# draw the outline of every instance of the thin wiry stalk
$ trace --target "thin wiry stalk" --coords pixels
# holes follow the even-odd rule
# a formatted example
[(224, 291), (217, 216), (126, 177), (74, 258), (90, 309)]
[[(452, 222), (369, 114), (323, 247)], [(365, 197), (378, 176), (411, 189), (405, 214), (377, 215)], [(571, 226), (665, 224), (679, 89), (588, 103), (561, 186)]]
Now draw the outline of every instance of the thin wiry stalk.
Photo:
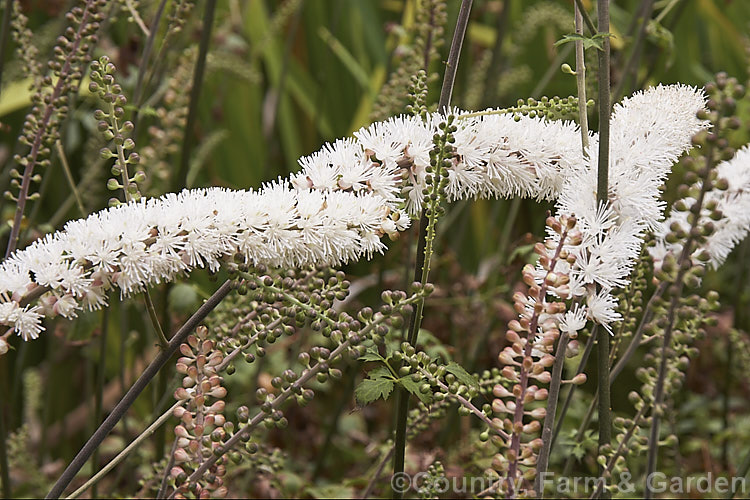
[(575, 0), (575, 3), (578, 9), (582, 16), (582, 18), (585, 23), (588, 30), (591, 35), (595, 34), (599, 31), (594, 25), (581, 0)]
[(216, 4), (216, 0), (206, 0), (203, 23), (199, 48), (199, 52), (194, 71), (191, 89), (188, 113), (182, 145), (180, 165), (177, 174), (173, 179), (174, 187), (175, 191), (185, 186), (187, 179), (188, 169), (190, 161), (190, 148), (193, 140), (192, 135), (198, 111), (198, 102), (201, 92), (206, 63), (206, 59), (210, 43), (213, 25)]
[[(646, 37), (646, 30), (652, 14), (654, 0), (646, 0), (642, 10), (640, 11), (641, 21), (640, 28), (633, 47), (632, 52), (626, 64), (619, 82), (613, 94), (617, 100), (620, 98), (627, 82), (633, 73), (632, 77), (634, 81), (637, 80), (637, 75), (635, 74), (642, 51), (642, 46)], [(637, 15), (633, 17), (639, 17)]]
[[(158, 7), (141, 57), (136, 84), (133, 96), (133, 101), (136, 107), (140, 108), (146, 71), (155, 40), (158, 29), (167, 1), (168, 0), (162, 0)], [(133, 116), (134, 130), (134, 135), (137, 128), (138, 119), (140, 115), (140, 110)]]
[(556, 57), (548, 67), (545, 73), (531, 92), (531, 97), (538, 98), (542, 94), (549, 83), (560, 70), (560, 66), (567, 58), (573, 49), (573, 45), (567, 44), (558, 52)]
[(542, 440), (542, 447), (539, 453), (537, 461), (537, 473), (534, 484), (534, 490), (539, 498), (543, 498), (544, 494), (544, 485), (542, 481), (546, 474), (550, 454), (552, 445), (552, 438), (553, 428), (562, 378), (562, 372), (567, 348), (569, 341), (569, 336), (567, 332), (563, 332), (558, 341), (558, 345), (553, 366), (551, 380), (549, 386), (547, 409), (545, 417), (541, 436)]
[(497, 82), (501, 73), (503, 60), (502, 55), (502, 48), (505, 37), (506, 28), (508, 23), (510, 8), (510, 0), (503, 0), (501, 12), (498, 17), (496, 28), (496, 35), (495, 44), (492, 50), (492, 56), (491, 60), (485, 81), (482, 103), (486, 106), (490, 106), (494, 105), (497, 98)]
[[(694, 248), (692, 236), (690, 236), (684, 245), (678, 261), (679, 269), (673, 285), (674, 290), (670, 290), (671, 297), (670, 304), (667, 314), (667, 322), (664, 329), (660, 363), (654, 392), (652, 416), (652, 424), (650, 432), (647, 460), (646, 478), (650, 478), (655, 471), (658, 454), (659, 443), (660, 419), (663, 412), (664, 393), (667, 371), (667, 355), (671, 345), (677, 306), (684, 286), (684, 278), (689, 267), (682, 265), (686, 262), (690, 262), (690, 256)], [(702, 207), (708, 187), (712, 185), (709, 178), (704, 178), (695, 203), (698, 207)], [(714, 149), (710, 143), (706, 151), (705, 171), (711, 172)], [(653, 498), (654, 491), (650, 480), (647, 480), (644, 495), (645, 499)], [(696, 216), (691, 225), (689, 235), (693, 235), (700, 221), (700, 217)], [(715, 126), (714, 133), (718, 135), (719, 127)]]
[[(589, 145), (589, 135), (587, 103), (586, 86), (586, 71), (583, 40), (575, 40), (575, 47), (576, 69), (575, 68), (577, 86), (579, 123), (581, 136), (582, 147), (585, 156)], [(583, 35), (583, 18), (577, 3), (574, 6), (574, 14), (575, 34)]]
[[(611, 108), (610, 97), (610, 39), (606, 36), (602, 41), (602, 49), (598, 53), (599, 113), (599, 146), (597, 190), (597, 202), (602, 205), (609, 202), (608, 195), (609, 145)], [(599, 332), (597, 341), (598, 347), (597, 352), (598, 400), (599, 439), (598, 441), (600, 453), (603, 447), (610, 445), (612, 428), (610, 394), (609, 359), (609, 332), (603, 328)], [(609, 33), (609, 0), (598, 0), (598, 33)], [(610, 498), (609, 491), (602, 491), (601, 498)]]
[[(572, 384), (567, 394), (566, 398), (557, 421), (552, 438), (552, 445), (553, 447), (561, 430), (568, 409), (572, 401), (572, 398), (577, 386)], [(583, 354), (575, 373), (577, 375), (583, 372), (589, 358), (590, 354), (593, 349), (594, 342), (597, 336), (598, 325), (595, 324), (594, 327), (589, 335)]]
[[(469, 19), (473, 0), (462, 0), (460, 9), (449, 53), (438, 105), (438, 110), (442, 112), (448, 108), (452, 95), (459, 58)], [(403, 473), (404, 469), (406, 438), (406, 427), (408, 412), (409, 394), (404, 388), (399, 388), (397, 396), (395, 449), (393, 463), (394, 474)], [(419, 238), (414, 273), (415, 281), (426, 282), (430, 263), (425, 258), (425, 252), (427, 236), (428, 219), (423, 208), (420, 219), (419, 230)], [(424, 299), (420, 299), (410, 319), (410, 331), (408, 340), (411, 345), (415, 345), (421, 323)], [(401, 499), (404, 493), (393, 489), (393, 499)]]
[(59, 140), (56, 140), (55, 145), (64, 173), (69, 184), (77, 206), (82, 216), (86, 217), (88, 214), (83, 203), (78, 189), (73, 178), (71, 170), (62, 146)]
[[(6, 0), (3, 13), (2, 26), (0, 29), (0, 82), (2, 82), (2, 78), (4, 66), (4, 56), (6, 49), (10, 31), (10, 23), (12, 11), (13, 0)], [(2, 87), (0, 84), (0, 95), (2, 95)]]
[(50, 490), (46, 498), (58, 498), (69, 484), (94, 451), (124, 415), (143, 390), (169, 360), (186, 338), (229, 293), (231, 289), (231, 281), (227, 280), (183, 325), (175, 334), (169, 342), (167, 349), (161, 350), (155, 358), (86, 443)]
[(108, 473), (128, 456), (133, 451), (152, 435), (155, 430), (160, 427), (169, 419), (176, 408), (184, 404), (184, 401), (179, 401), (167, 410), (104, 467), (100, 470), (78, 489), (70, 495), (66, 497), (66, 500), (71, 500), (77, 498), (90, 487), (92, 490), (92, 498), (96, 498), (95, 489), (97, 483)]
[(21, 225), (29, 192), (33, 171), (36, 166), (39, 153), (42, 149), (44, 134), (56, 108), (58, 100), (62, 95), (71, 72), (73, 71), (72, 62), (84, 37), (83, 33), (87, 26), (88, 18), (91, 14), (91, 9), (94, 4), (94, 0), (89, 0), (84, 7), (79, 26), (76, 32), (71, 49), (62, 66), (59, 77), (51, 94), (39, 124), (25, 165), (17, 201), (17, 205), (9, 239), (5, 254), (6, 260), (16, 248), (21, 229)]
[[(160, 487), (156, 496), (157, 499), (162, 499), (166, 497), (167, 489), (169, 484), (170, 472), (175, 462), (175, 457), (174, 457), (177, 446), (178, 440), (174, 439), (171, 449), (168, 462), (165, 468)], [(168, 411), (173, 411), (173, 407)]]
[[(109, 310), (105, 307), (102, 312), (102, 317), (101, 332), (99, 342), (99, 364), (97, 374), (95, 397), (94, 422), (95, 427), (101, 422), (102, 414), (103, 397), (106, 368), (106, 356)], [(92, 470), (97, 471), (99, 459), (99, 451), (97, 447), (92, 456)], [(92, 489), (92, 498), (98, 497), (97, 484), (93, 482)]]

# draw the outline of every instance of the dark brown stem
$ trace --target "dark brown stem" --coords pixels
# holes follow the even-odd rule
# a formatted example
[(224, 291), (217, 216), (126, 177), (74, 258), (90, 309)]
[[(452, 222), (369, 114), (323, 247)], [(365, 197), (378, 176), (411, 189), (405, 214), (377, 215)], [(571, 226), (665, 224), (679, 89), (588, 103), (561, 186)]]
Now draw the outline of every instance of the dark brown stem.
[[(515, 498), (514, 486), (516, 481), (522, 431), (524, 410), (525, 406), (524, 401), (527, 389), (530, 369), (526, 367), (525, 359), (531, 359), (534, 338), (539, 326), (539, 312), (535, 309), (531, 317), (528, 328), (528, 336), (526, 340), (518, 383), (520, 389), (516, 396), (511, 439), (509, 463), (507, 478), (508, 497)], [(551, 259), (549, 267), (550, 272), (554, 271), (568, 233), (566, 228), (560, 236), (560, 241), (554, 255)], [(537, 304), (544, 304), (547, 293), (547, 284), (545, 280), (541, 285), (535, 299)]]
[(186, 186), (190, 156), (190, 150), (193, 140), (192, 136), (195, 123), (197, 116), (198, 100), (201, 92), (205, 69), (206, 59), (209, 48), (216, 4), (216, 0), (206, 0), (202, 32), (199, 47), (199, 52), (194, 71), (189, 104), (188, 112), (182, 145), (179, 169), (173, 181), (175, 191)]
[[(469, 20), (473, 0), (462, 0), (445, 70), (438, 106), (439, 112), (445, 112), (449, 106), (454, 85), (457, 68), (462, 46)], [(397, 394), (395, 449), (393, 463), (394, 475), (403, 473), (405, 463), (406, 429), (408, 412), (409, 394), (405, 389), (399, 387)], [(423, 271), (430, 263), (425, 261), (425, 253), (428, 223), (428, 219), (423, 209), (420, 219), (419, 230), (419, 237), (414, 274), (414, 281), (423, 282)], [(421, 322), (421, 309), (424, 299), (420, 299), (415, 311), (411, 316), (410, 323), (409, 343), (415, 346)], [(398, 500), (403, 497), (403, 492), (397, 489), (393, 489), (393, 498)]]
[[(610, 90), (610, 42), (609, 37), (605, 36), (602, 41), (602, 49), (598, 52), (599, 108), (599, 144), (597, 198), (597, 203), (601, 205), (609, 203), (608, 192), (608, 177), (611, 103)], [(597, 344), (597, 357), (599, 434), (598, 441), (600, 454), (603, 447), (611, 445), (611, 414), (609, 368), (609, 349), (610, 335), (606, 328), (601, 328), (598, 333)], [(598, 34), (609, 33), (609, 0), (598, 0)], [(609, 492), (605, 490), (602, 494), (602, 498), (610, 498)]]
[(124, 415), (140, 394), (159, 371), (169, 360), (186, 338), (227, 295), (231, 290), (231, 281), (227, 280), (187, 321), (170, 340), (167, 349), (161, 351), (146, 369), (109, 415), (89, 439), (51, 489), (46, 498), (58, 498), (69, 484), (94, 451)]
[(42, 118), (37, 125), (36, 133), (29, 154), (26, 158), (27, 162), (24, 168), (17, 204), (7, 248), (5, 254), (6, 260), (17, 246), (19, 236), (26, 203), (28, 198), (31, 180), (38, 156), (43, 146), (42, 142), (53, 114), (57, 108), (59, 99), (67, 90), (69, 77), (72, 70), (72, 61), (77, 57), (79, 47), (83, 38), (83, 32), (87, 27), (90, 10), (96, 0), (88, 0), (83, 10), (78, 28), (71, 48), (60, 71), (59, 77), (46, 105)]
[(538, 498), (543, 498), (543, 481), (544, 475), (547, 469), (552, 443), (552, 437), (558, 399), (562, 378), (562, 372), (567, 348), (569, 341), (569, 337), (567, 332), (563, 332), (559, 340), (555, 356), (548, 396), (547, 409), (541, 436), (542, 442), (542, 447), (539, 452), (537, 466), (537, 474), (535, 478), (534, 489)]

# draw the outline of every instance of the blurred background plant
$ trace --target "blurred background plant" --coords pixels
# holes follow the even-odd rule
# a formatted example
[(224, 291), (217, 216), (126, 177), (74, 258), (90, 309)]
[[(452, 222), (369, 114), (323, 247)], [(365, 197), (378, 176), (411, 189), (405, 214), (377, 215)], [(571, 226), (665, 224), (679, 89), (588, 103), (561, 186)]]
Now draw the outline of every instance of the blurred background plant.
[[(111, 172), (118, 182), (107, 184), (111, 168), (122, 159), (134, 163), (125, 181), (146, 197), (186, 187), (217, 186), (246, 189), (298, 170), (297, 159), (376, 120), (405, 112), (412, 78), (421, 68), (426, 74), (428, 108), (434, 109), (459, 3), (435, 0), (344, 0), (224, 1), (158, 0), (74, 1), (4, 0), (0, 64), (0, 178), (0, 243), (17, 236), (19, 248), (73, 219), (104, 208), (122, 178), (122, 166)], [(48, 323), (49, 334), (34, 342), (14, 342), (12, 351), (0, 358), (0, 438), (4, 438), (4, 495), (43, 496), (87, 437), (155, 354), (154, 324), (171, 333), (213, 292), (215, 276), (197, 272), (190, 281), (152, 288), (153, 309), (140, 300), (112, 301), (109, 310), (81, 314), (75, 321), (60, 319)], [(428, 302), (419, 342), (427, 353), (481, 375), (474, 403), (479, 407), (491, 401), (492, 383), (498, 379), (496, 355), (505, 347), (505, 324), (515, 317), (511, 295), (522, 286), (520, 269), (534, 259), (533, 246), (543, 235), (548, 204), (517, 200), (459, 202), (449, 206), (437, 229), (431, 279), (436, 288)], [(387, 481), (373, 482), (391, 437), (394, 399), (359, 407), (354, 395), (366, 363), (348, 360), (338, 367), (341, 381), (312, 383), (316, 396), (304, 409), (292, 405), (284, 411), (285, 429), (266, 429), (249, 459), (228, 466), (221, 480), (231, 496), (314, 496), (389, 495)], [(684, 389), (670, 396), (671, 415), (661, 421), (677, 438), (661, 468), (679, 476), (747, 473), (750, 419), (748, 244), (744, 241), (718, 271), (707, 273), (702, 288), (719, 292), (722, 305), (685, 374)], [(726, 0), (620, 0), (611, 5), (613, 102), (651, 84), (678, 82), (702, 86), (719, 70), (746, 82), (748, 74), (750, 3)], [(573, 44), (555, 44), (574, 29), (572, 0), (475, 0), (451, 104), (466, 109), (516, 106), (519, 99), (576, 95), (576, 78), (560, 70), (564, 62), (574, 67)], [(407, 469), (452, 477), (478, 475), (490, 466), (492, 454), (476, 452), (481, 426), (434, 401), (432, 414), (413, 412), (410, 422), (417, 429), (407, 449)], [(379, 302), (382, 289), (408, 289), (417, 238), (415, 228), (390, 245), (388, 254), (344, 267), (351, 286), (344, 307), (352, 311)], [(100, 484), (97, 494), (151, 496), (158, 490), (174, 438), (162, 427)], [(229, 394), (244, 395), (275, 388), (273, 380), (322, 339), (301, 328), (293, 335), (268, 346), (253, 364), (240, 364), (223, 382)], [(171, 367), (136, 403), (84, 471), (89, 476), (173, 404), (172, 393), (182, 377)], [(586, 458), (570, 465), (574, 474), (592, 474), (596, 469), (589, 440), (572, 438), (597, 387), (592, 376), (568, 411), (560, 446), (554, 448), (551, 463), (560, 465), (569, 456)], [(109, 99), (90, 86), (90, 60), (111, 60), (117, 119), (100, 128), (97, 110), (108, 111)], [(641, 387), (635, 368), (647, 353), (643, 349), (625, 369), (612, 396), (613, 413), (633, 416), (628, 393)], [(257, 306), (227, 301), (207, 322), (210, 332), (225, 332)], [(735, 147), (750, 141), (747, 125), (729, 137)], [(229, 398), (224, 414), (235, 415), (248, 398)], [(743, 124), (750, 123), (750, 107), (742, 100), (735, 113)], [(666, 199), (677, 200), (680, 168), (677, 181), (667, 184)], [(17, 199), (28, 199), (23, 221), (17, 219)], [(31, 161), (35, 169), (24, 188), (24, 169)], [(130, 124), (117, 144), (117, 122)], [(136, 145), (137, 157), (117, 156)], [(591, 129), (597, 131), (596, 113), (590, 111)], [(562, 112), (553, 118), (572, 119), (576, 113)], [(582, 0), (590, 13), (595, 2)]]

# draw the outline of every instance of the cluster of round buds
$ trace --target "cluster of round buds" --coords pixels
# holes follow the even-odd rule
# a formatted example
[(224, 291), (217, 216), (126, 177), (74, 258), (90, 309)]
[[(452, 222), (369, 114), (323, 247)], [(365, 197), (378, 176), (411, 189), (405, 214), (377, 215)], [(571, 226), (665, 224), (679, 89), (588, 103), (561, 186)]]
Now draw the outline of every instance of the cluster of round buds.
[[(36, 199), (38, 194), (29, 195), (29, 181), (40, 182), (41, 176), (32, 174), (36, 165), (47, 167), (50, 163), (51, 146), (59, 139), (59, 130), (69, 111), (69, 96), (75, 85), (82, 77), (82, 68), (86, 65), (101, 22), (103, 18), (99, 10), (106, 4), (106, 0), (89, 0), (80, 6), (76, 5), (65, 16), (70, 24), (62, 35), (57, 38), (53, 56), (48, 63), (50, 73), (34, 83), (34, 91), (31, 95), (32, 109), (26, 117), (18, 142), (31, 150), (25, 155), (15, 154), (14, 159), (24, 170), (22, 175), (15, 169), (11, 170), (11, 186), (19, 191), (19, 196), (14, 195), (10, 190), (4, 192), (5, 197), (17, 202), (22, 198)], [(26, 68), (30, 68), (35, 65), (29, 62)]]
[(177, 361), (176, 370), (183, 375), (182, 386), (175, 391), (175, 398), (186, 403), (174, 409), (174, 415), (180, 419), (180, 424), (175, 427), (176, 443), (173, 457), (175, 464), (169, 473), (177, 490), (176, 498), (185, 498), (189, 493), (199, 498), (222, 497), (228, 493), (222, 479), (227, 469), (221, 461), (217, 462), (199, 482), (187, 484), (187, 476), (216, 451), (227, 435), (231, 433), (233, 426), (232, 422), (227, 422), (224, 416), (226, 390), (222, 385), (223, 378), (217, 373), (217, 367), (222, 364), (223, 356), (221, 351), (215, 349), (215, 342), (208, 338), (208, 329), (200, 325), (194, 335), (190, 335), (185, 343), (180, 346), (181, 357)]
[(722, 263), (737, 243), (744, 239), (750, 224), (750, 218), (747, 214), (750, 200), (746, 193), (750, 185), (750, 169), (747, 164), (748, 156), (747, 147), (738, 152), (729, 143), (730, 134), (742, 126), (735, 114), (738, 100), (745, 96), (746, 88), (734, 79), (720, 73), (714, 82), (705, 85), (709, 97), (705, 109), (698, 112), (698, 117), (709, 122), (711, 130), (703, 130), (692, 137), (693, 145), (700, 147), (700, 154), (694, 157), (685, 157), (681, 161), (685, 171), (683, 183), (678, 187), (679, 199), (673, 204), (671, 214), (656, 231), (656, 244), (650, 251), (657, 267), (663, 271), (662, 276), (657, 275), (657, 279), (671, 281), (675, 274), (674, 265), (685, 247), (690, 246), (686, 256), (690, 258), (693, 268), (685, 276), (685, 284), (690, 287), (699, 286), (706, 264), (717, 267)]
[[(579, 101), (577, 97), (571, 96), (562, 98), (555, 96), (551, 98), (544, 96), (538, 100), (534, 98), (528, 98), (527, 100), (519, 99), (517, 105), (503, 110), (503, 112), (511, 113), (517, 121), (522, 116), (528, 116), (532, 118), (539, 116), (549, 120), (570, 119), (578, 111)], [(586, 106), (593, 106), (594, 100), (589, 100)]]
[[(493, 387), (492, 410), (496, 416), (494, 422), (510, 436), (507, 440), (494, 436), (493, 441), (499, 451), (493, 462), (493, 467), (508, 479), (504, 487), (506, 492), (520, 481), (533, 479), (536, 473), (536, 453), (541, 446), (541, 439), (535, 436), (541, 429), (541, 422), (546, 416), (546, 407), (543, 402), (548, 399), (548, 390), (536, 384), (548, 384), (551, 379), (550, 369), (554, 363), (553, 348), (561, 332), (574, 336), (585, 324), (584, 312), (577, 307), (566, 313), (566, 304), (560, 300), (548, 301), (548, 295), (553, 294), (560, 298), (567, 298), (569, 277), (566, 272), (575, 261), (573, 247), (581, 243), (581, 234), (575, 229), (576, 221), (572, 216), (547, 217), (547, 226), (558, 238), (548, 238), (545, 244), (539, 243), (534, 248), (539, 257), (539, 266), (543, 270), (542, 279), (538, 281), (539, 270), (528, 264), (523, 270), (523, 280), (529, 287), (528, 295), (521, 292), (514, 293), (514, 308), (520, 317), (509, 322), (506, 338), (510, 344), (497, 357), (503, 366), (501, 374), (510, 382), (508, 386), (500, 382)], [(580, 374), (565, 383), (582, 384), (586, 379), (585, 374)], [(577, 346), (574, 342), (569, 345), (569, 352), (575, 352)]]
[[(137, 185), (145, 181), (145, 175), (144, 171), (138, 171), (131, 179), (128, 166), (139, 164), (140, 156), (134, 152), (126, 153), (135, 149), (135, 143), (131, 136), (135, 125), (130, 121), (124, 121), (125, 112), (124, 107), (127, 103), (127, 99), (122, 92), (122, 87), (115, 82), (114, 75), (116, 68), (107, 56), (102, 56), (99, 60), (92, 62), (91, 67), (89, 90), (100, 98), (105, 104), (106, 110), (99, 109), (95, 111), (94, 116), (97, 121), (97, 128), (107, 141), (112, 141), (114, 148), (103, 148), (100, 152), (102, 159), (108, 159), (115, 158), (115, 163), (111, 170), (113, 177), (108, 180), (107, 185), (108, 189), (112, 191), (123, 189), (125, 193), (125, 201), (138, 200), (141, 196)], [(119, 200), (112, 198), (109, 206), (120, 204)]]

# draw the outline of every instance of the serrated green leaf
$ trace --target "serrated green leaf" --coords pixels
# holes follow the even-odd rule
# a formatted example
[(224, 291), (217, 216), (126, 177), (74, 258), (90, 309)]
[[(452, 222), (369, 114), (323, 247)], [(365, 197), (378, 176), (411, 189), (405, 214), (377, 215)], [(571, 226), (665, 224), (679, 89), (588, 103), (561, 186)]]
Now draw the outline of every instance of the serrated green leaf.
[(555, 42), (554, 46), (559, 46), (565, 44), (565, 43), (574, 42), (578, 40), (583, 40), (587, 39), (583, 35), (575, 33), (571, 33), (573, 34), (568, 34), (564, 35), (561, 39), (556, 42)]
[(602, 40), (612, 36), (612, 34), (608, 32), (603, 32), (601, 33), (597, 33), (590, 37), (585, 36), (581, 34), (573, 33), (564, 35), (561, 39), (556, 42), (553, 46), (559, 46), (569, 42), (582, 41), (585, 50), (594, 47), (599, 50), (603, 50), (602, 44)]
[(479, 390), (480, 387), (476, 379), (465, 370), (462, 366), (455, 362), (450, 362), (446, 367), (446, 371), (455, 375), (459, 382), (469, 387)]
[(387, 399), (393, 390), (394, 386), (394, 381), (391, 379), (382, 377), (374, 379), (368, 378), (360, 383), (355, 390), (355, 395), (357, 402), (361, 405), (366, 405), (380, 398)]
[(410, 375), (404, 377), (400, 378), (398, 382), (409, 392), (414, 395), (418, 397), (425, 405), (429, 405), (432, 401), (433, 397), (432, 392), (422, 393), (419, 389), (423, 382), (415, 382)]
[(383, 357), (378, 353), (377, 347), (372, 346), (367, 349), (363, 355), (358, 358), (359, 360), (364, 361), (383, 361)]

